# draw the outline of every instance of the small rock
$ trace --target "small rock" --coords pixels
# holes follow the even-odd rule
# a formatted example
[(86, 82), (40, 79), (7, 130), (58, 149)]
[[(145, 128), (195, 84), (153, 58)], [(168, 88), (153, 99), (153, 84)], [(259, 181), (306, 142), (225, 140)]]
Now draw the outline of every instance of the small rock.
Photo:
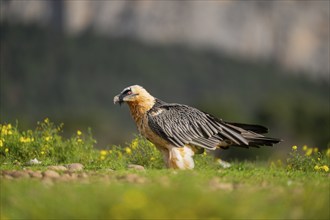
[(35, 172), (31, 171), (33, 172), (29, 172), (30, 177), (33, 178), (39, 178), (39, 179), (43, 177), (41, 171), (33, 171)]
[(43, 172), (43, 176), (44, 178), (48, 178), (55, 179), (60, 177), (60, 174), (55, 171), (51, 170), (46, 170), (48, 171)]
[(146, 169), (142, 166), (141, 165), (129, 164), (128, 167), (128, 169), (140, 170), (144, 170)]
[(11, 171), (7, 170), (2, 170), (0, 171), (1, 175), (11, 175)]
[(14, 178), (29, 178), (30, 177), (28, 173), (29, 172), (21, 171), (13, 171), (10, 175)]
[(74, 180), (76, 180), (78, 177), (79, 176), (75, 173), (71, 173), (69, 174), (71, 179)]
[(48, 166), (49, 171), (50, 170), (59, 171), (65, 171), (68, 169), (64, 166), (60, 165), (55, 165), (57, 166)]
[(68, 174), (64, 174), (61, 176), (61, 180), (64, 181), (68, 181), (72, 180), (71, 176)]
[(68, 165), (67, 164), (67, 168), (71, 171), (79, 171), (83, 170), (84, 166), (82, 164), (78, 163), (73, 163)]
[(88, 177), (87, 173), (80, 173), (79, 175), (78, 173), (78, 178), (87, 178)]

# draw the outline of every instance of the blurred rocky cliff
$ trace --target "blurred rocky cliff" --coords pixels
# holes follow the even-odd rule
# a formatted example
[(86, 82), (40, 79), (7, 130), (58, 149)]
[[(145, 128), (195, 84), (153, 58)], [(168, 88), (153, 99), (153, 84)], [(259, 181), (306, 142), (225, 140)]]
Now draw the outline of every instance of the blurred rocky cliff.
[(228, 55), (250, 60), (263, 60), (279, 64), (283, 67), (295, 71), (301, 71), (318, 78), (329, 78), (329, 1), (194, 1), (66, 1), (62, 0), (50, 1), (31, 0), (27, 1), (13, 0), (1, 0), (1, 22), (12, 23), (38, 23), (45, 26), (53, 26), (60, 31), (74, 35), (88, 31), (92, 31), (96, 33), (116, 37), (129, 37), (140, 40), (146, 43), (161, 44), (182, 44), (197, 48), (208, 48)]

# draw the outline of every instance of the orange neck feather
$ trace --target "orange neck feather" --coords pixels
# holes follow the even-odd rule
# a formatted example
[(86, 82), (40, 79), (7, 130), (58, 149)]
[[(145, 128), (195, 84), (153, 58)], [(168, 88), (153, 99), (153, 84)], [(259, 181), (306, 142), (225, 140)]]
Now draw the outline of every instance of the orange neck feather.
[(152, 108), (155, 103), (155, 98), (148, 94), (140, 94), (138, 98), (134, 101), (128, 102), (127, 103), (130, 109), (131, 114), (135, 122), (140, 122), (140, 121), (146, 113), (146, 112)]

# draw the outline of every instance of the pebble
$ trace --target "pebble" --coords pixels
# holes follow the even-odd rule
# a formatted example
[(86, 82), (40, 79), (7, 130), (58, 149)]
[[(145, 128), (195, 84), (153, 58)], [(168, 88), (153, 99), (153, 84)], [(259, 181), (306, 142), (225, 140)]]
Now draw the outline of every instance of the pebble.
[(30, 171), (29, 174), (31, 178), (38, 178), (38, 179), (43, 177), (42, 173), (40, 172), (42, 171)]
[(129, 164), (128, 167), (128, 169), (139, 170), (144, 170), (146, 169), (142, 166), (141, 165)]
[(79, 175), (78, 173), (78, 178), (87, 178), (88, 177), (87, 173), (80, 173)]
[(69, 174), (72, 180), (76, 180), (78, 178), (78, 174), (74, 173), (71, 173)]
[(48, 178), (55, 179), (60, 177), (60, 174), (55, 171), (51, 170), (48, 170), (43, 172), (43, 176), (44, 178)]
[(68, 169), (64, 166), (60, 165), (55, 165), (57, 166), (54, 165), (52, 166), (48, 166), (49, 171), (50, 170), (59, 171), (65, 171)]
[(83, 170), (84, 166), (80, 163), (71, 163), (73, 164), (68, 164), (67, 167), (69, 171), (79, 171)]
[(67, 174), (63, 174), (60, 179), (63, 181), (68, 181), (72, 180), (72, 177), (70, 175), (66, 173)]
[(28, 173), (29, 172), (21, 171), (13, 171), (10, 175), (14, 178), (29, 178), (30, 177)]

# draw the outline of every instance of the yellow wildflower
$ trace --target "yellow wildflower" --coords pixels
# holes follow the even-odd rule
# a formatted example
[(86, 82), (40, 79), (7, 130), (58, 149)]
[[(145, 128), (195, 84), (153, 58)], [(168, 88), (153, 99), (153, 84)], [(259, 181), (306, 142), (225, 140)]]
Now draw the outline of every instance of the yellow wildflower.
[(329, 157), (330, 157), (330, 148), (328, 148), (326, 152), (326, 156)]
[(155, 159), (156, 158), (152, 157), (151, 156), (150, 161), (154, 161)]
[(11, 135), (12, 133), (11, 128), (12, 130), (12, 128), (11, 124), (6, 124), (8, 125), (3, 125), (1, 128), (1, 134), (4, 135)]
[(48, 141), (47, 142), (51, 140), (53, 138), (50, 136), (48, 136), (44, 138), (46, 140), (44, 141)]
[(295, 151), (296, 151), (298, 147), (295, 145), (293, 147), (292, 145), (292, 150)]
[(5, 153), (8, 153), (9, 151), (9, 149), (7, 147), (5, 150)]
[(34, 138), (26, 137), (20, 137), (20, 140), (18, 140), (22, 143), (27, 143), (35, 141), (34, 140)]
[(105, 150), (101, 150), (100, 153), (100, 155), (104, 156), (107, 155), (108, 152)]
[(131, 147), (134, 151), (138, 146), (138, 138), (136, 138), (132, 141), (131, 145)]
[(100, 160), (105, 160), (105, 156), (103, 155), (101, 155), (100, 158)]
[(44, 155), (46, 153), (43, 151), (41, 151), (41, 155)]
[(79, 143), (83, 142), (82, 139), (78, 138), (77, 141)]
[(313, 148), (308, 148), (308, 149), (305, 154), (305, 156), (310, 156), (313, 152)]
[(318, 171), (320, 168), (318, 165), (315, 165), (314, 170)]
[(308, 147), (307, 145), (304, 145), (302, 149), (304, 150), (302, 151), (307, 151)]
[(330, 171), (329, 170), (329, 167), (327, 165), (323, 165), (321, 168), (326, 172)]
[(132, 151), (128, 146), (127, 148), (126, 146), (125, 151), (127, 154), (131, 154), (132, 152)]
[(4, 140), (0, 139), (0, 147), (3, 147), (4, 143), (3, 145), (3, 141)]
[(44, 121), (44, 123), (48, 124), (49, 122), (49, 118), (45, 118)]
[(78, 136), (82, 135), (82, 132), (79, 130), (77, 130), (77, 134)]

